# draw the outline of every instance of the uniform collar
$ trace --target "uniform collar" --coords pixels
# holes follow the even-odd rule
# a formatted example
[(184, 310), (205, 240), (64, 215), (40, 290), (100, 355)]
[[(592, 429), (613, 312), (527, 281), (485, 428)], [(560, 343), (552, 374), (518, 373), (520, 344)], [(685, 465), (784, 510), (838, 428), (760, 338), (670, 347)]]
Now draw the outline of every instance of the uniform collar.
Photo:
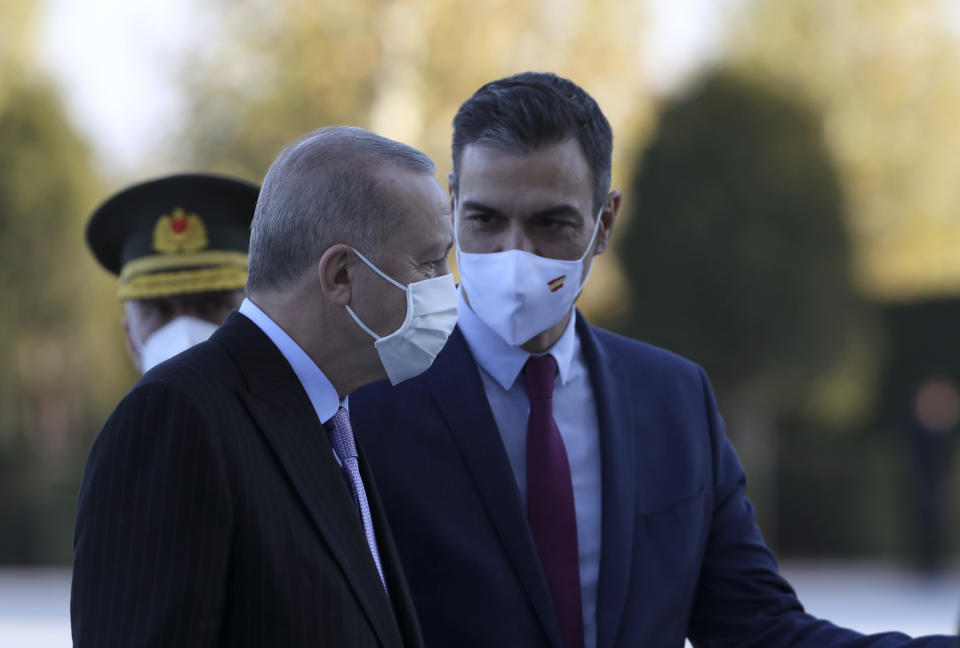
[[(458, 288), (459, 304), (459, 314), (458, 325), (475, 360), (504, 390), (510, 390), (531, 354), (516, 346), (511, 345), (480, 319), (464, 299), (462, 286)], [(575, 308), (562, 335), (547, 352), (553, 356), (557, 363), (561, 384), (566, 385), (571, 376), (571, 366), (576, 346), (575, 320), (577, 316)]]
[(339, 407), (347, 407), (346, 398), (341, 401), (335, 388), (330, 381), (303, 349), (277, 324), (249, 298), (245, 298), (238, 311), (247, 317), (266, 334), (289, 363), (307, 394), (321, 422), (326, 422), (336, 413)]

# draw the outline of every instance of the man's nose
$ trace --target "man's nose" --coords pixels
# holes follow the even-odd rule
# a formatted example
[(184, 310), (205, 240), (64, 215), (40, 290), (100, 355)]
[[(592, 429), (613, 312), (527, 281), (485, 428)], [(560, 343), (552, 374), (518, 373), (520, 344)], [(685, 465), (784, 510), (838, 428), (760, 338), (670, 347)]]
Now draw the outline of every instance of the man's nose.
[(527, 252), (534, 253), (534, 246), (532, 242), (522, 226), (518, 224), (512, 224), (505, 234), (503, 245), (503, 250), (519, 250)]

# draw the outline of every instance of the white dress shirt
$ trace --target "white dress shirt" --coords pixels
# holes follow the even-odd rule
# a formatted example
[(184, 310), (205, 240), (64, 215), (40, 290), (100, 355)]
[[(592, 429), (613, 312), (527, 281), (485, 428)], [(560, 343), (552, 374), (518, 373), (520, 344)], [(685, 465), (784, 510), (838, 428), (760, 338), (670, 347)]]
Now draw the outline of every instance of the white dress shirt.
[(334, 386), (316, 364), (298, 344), (277, 324), (253, 302), (245, 298), (238, 311), (247, 317), (267, 335), (288, 362), (305, 390), (321, 423), (325, 423), (331, 419), (341, 406), (346, 407), (346, 398), (342, 403)]
[[(602, 505), (600, 442), (595, 401), (588, 369), (575, 331), (575, 311), (561, 337), (548, 351), (557, 362), (558, 376), (553, 395), (553, 413), (567, 452), (574, 494), (583, 614), (585, 648), (596, 647), (596, 603), (601, 551)], [(522, 508), (526, 510), (526, 443), (529, 402), (524, 381), (518, 378), (530, 354), (518, 347), (511, 346), (481, 320), (466, 303), (461, 288), (458, 324), (480, 369), (481, 380), (498, 428), (520, 492)]]

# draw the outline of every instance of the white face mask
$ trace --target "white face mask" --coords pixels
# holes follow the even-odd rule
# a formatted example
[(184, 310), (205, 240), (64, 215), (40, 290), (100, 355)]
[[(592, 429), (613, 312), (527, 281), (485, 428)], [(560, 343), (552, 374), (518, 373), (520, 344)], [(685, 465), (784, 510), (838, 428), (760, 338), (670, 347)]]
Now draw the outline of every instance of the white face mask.
[(155, 366), (197, 344), (208, 339), (213, 332), (217, 329), (217, 325), (195, 317), (184, 315), (174, 319), (148, 336), (144, 343), (134, 342), (140, 355), (140, 372), (145, 373)]
[(346, 309), (357, 324), (376, 340), (375, 347), (389, 379), (393, 385), (418, 375), (430, 367), (456, 325), (458, 314), (458, 298), (452, 274), (414, 282), (404, 286), (384, 273), (361, 254), (354, 250), (358, 257), (385, 280), (406, 292), (406, 319), (396, 331), (384, 337), (379, 336), (362, 322), (347, 304)]
[(602, 209), (598, 212), (592, 236), (582, 256), (575, 260), (552, 259), (515, 249), (494, 253), (463, 253), (457, 237), (457, 258), (461, 280), (471, 307), (478, 317), (512, 346), (519, 346), (558, 323), (572, 307), (589, 275), (583, 277), (583, 263), (593, 246), (600, 224)]

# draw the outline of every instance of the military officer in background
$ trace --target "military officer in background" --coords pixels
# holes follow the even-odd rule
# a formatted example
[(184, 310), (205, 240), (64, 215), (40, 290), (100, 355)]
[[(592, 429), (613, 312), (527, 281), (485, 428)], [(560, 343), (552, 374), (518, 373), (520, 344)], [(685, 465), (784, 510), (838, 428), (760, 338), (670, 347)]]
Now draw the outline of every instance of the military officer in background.
[(92, 215), (86, 229), (87, 244), (100, 264), (119, 278), (118, 297), (124, 300), (127, 349), (135, 365), (144, 373), (157, 364), (206, 339), (243, 300), (246, 279), (249, 230), (260, 187), (247, 181), (218, 175), (192, 173), (166, 176), (127, 187), (109, 198)]

